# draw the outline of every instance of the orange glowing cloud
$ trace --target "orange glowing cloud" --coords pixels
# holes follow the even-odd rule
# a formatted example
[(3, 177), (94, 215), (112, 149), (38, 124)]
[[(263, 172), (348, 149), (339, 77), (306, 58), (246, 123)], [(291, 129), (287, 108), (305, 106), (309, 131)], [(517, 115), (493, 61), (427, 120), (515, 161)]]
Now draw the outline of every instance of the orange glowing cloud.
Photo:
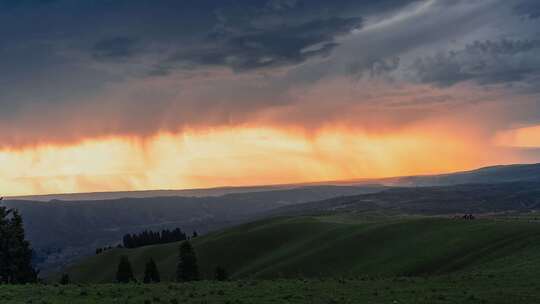
[[(55, 108), (37, 105), (25, 115), (0, 122), (0, 193), (7, 195), (126, 190), (163, 189), (247, 185), (276, 184), (447, 172), (473, 168), (485, 165), (538, 160), (525, 157), (516, 151), (495, 145), (491, 139), (499, 131), (507, 113), (504, 90), (482, 90), (467, 84), (446, 88), (400, 83), (389, 84), (375, 80), (357, 81), (346, 78), (322, 80), (313, 84), (291, 88), (279, 93), (260, 76), (213, 72), (212, 77), (196, 76), (179, 79), (152, 79), (123, 85), (101, 95), (96, 99)], [(530, 107), (526, 100), (515, 100), (525, 112)]]
[(528, 127), (518, 128), (499, 132), (495, 138), (495, 143), (502, 146), (506, 146), (528, 148), (540, 148), (540, 126), (530, 126)]
[[(328, 78), (308, 84), (289, 87), (285, 81), (268, 81), (265, 74), (235, 74), (230, 71), (212, 70), (210, 76), (197, 74), (187, 76), (183, 74), (164, 78), (139, 79), (113, 86), (95, 96), (75, 102), (54, 104), (36, 102), (32, 106), (20, 110), (17, 114), (0, 121), (0, 149), (22, 149), (47, 145), (70, 145), (89, 140), (123, 137), (148, 138), (164, 133), (178, 133), (219, 128), (291, 128), (315, 131), (338, 125), (367, 132), (390, 132), (426, 120), (445, 119), (450, 116), (458, 116), (476, 126), (488, 119), (483, 103), (504, 100), (501, 90), (483, 90), (470, 85), (462, 85), (449, 88), (439, 88), (428, 85), (404, 83), (391, 83), (375, 80), (357, 80), (345, 77)], [(474, 117), (469, 113), (476, 112), (480, 114)]]
[[(360, 178), (368, 178), (461, 170), (492, 162), (493, 158), (482, 151), (483, 147), (472, 137), (456, 136), (435, 126), (430, 130), (423, 126), (392, 133), (375, 135), (342, 128), (330, 128), (308, 135), (285, 129), (257, 128), (229, 128), (215, 129), (203, 132), (193, 131), (180, 134), (162, 134), (140, 141), (120, 137), (101, 140), (90, 140), (70, 146), (42, 146), (26, 150), (0, 152), (0, 161), (2, 168), (0, 175), (0, 194), (9, 195), (147, 189), (169, 189), (219, 186), (274, 184)], [(499, 153), (496, 160), (501, 161)]]

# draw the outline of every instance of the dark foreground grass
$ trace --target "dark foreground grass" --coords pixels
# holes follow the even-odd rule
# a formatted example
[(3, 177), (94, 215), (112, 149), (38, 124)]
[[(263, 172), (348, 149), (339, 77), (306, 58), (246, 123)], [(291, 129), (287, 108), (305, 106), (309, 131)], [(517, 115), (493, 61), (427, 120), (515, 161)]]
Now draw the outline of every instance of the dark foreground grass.
[(322, 279), (292, 279), (221, 282), (204, 281), (184, 284), (166, 283), (150, 285), (138, 284), (114, 284), (70, 285), (66, 286), (52, 285), (0, 286), (0, 303), (35, 303), (40, 304), (67, 303), (134, 303), (147, 304), (165, 303), (169, 304), (186, 303), (314, 303), (435, 303), (540, 303), (540, 285), (536, 278), (524, 276), (516, 277), (509, 275), (493, 275), (478, 273), (424, 278), (418, 277), (386, 278)]

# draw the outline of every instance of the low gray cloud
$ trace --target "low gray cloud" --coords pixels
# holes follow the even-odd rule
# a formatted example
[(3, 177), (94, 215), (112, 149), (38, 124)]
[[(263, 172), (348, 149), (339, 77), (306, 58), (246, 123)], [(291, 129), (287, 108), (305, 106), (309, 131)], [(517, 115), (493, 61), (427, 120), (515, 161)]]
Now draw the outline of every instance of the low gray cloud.
[(104, 39), (96, 43), (93, 48), (93, 54), (95, 58), (100, 59), (117, 59), (128, 58), (135, 55), (136, 53), (137, 40), (133, 38), (127, 37), (113, 37), (115, 38)]
[(522, 16), (525, 16), (532, 19), (540, 18), (540, 3), (536, 0), (529, 0), (527, 1), (523, 1), (520, 3), (516, 4), (514, 10), (515, 8), (516, 13)]
[(510, 83), (531, 80), (535, 82), (540, 74), (540, 40), (505, 40), (496, 41), (477, 41), (468, 45), (464, 48), (421, 58), (416, 61), (413, 67), (420, 81), (446, 86), (455, 84), (459, 82), (471, 80), (483, 84)]

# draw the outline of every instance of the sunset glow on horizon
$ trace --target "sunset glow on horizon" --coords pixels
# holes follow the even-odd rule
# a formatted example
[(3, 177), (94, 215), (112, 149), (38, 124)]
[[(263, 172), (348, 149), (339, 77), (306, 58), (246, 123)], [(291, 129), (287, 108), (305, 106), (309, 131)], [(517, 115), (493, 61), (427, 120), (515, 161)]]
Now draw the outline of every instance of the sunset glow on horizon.
[(163, 134), (140, 140), (121, 138), (90, 140), (71, 145), (47, 145), (24, 149), (0, 152), (0, 160), (4, 166), (0, 176), (0, 192), (6, 195), (15, 195), (140, 190), (206, 188), (224, 186), (246, 186), (272, 184), (300, 183), (367, 178), (377, 178), (421, 174), (443, 173), (471, 169), (485, 165), (507, 163), (519, 160), (515, 155), (485, 154), (485, 147), (476, 144), (474, 139), (433, 131), (413, 129), (391, 134), (372, 135), (350, 130), (330, 129), (309, 135), (283, 130), (264, 128), (231, 128), (199, 132), (188, 132), (181, 134)]

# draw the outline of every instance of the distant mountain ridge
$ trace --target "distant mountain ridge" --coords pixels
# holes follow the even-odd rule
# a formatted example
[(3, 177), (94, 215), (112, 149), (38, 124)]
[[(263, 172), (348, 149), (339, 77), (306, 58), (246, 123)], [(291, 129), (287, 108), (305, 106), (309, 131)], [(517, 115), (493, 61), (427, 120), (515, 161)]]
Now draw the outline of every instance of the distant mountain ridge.
[(179, 196), (186, 197), (196, 197), (219, 196), (235, 193), (241, 193), (261, 191), (284, 190), (298, 187), (298, 185), (270, 185), (266, 186), (227, 187), (204, 188), (196, 189), (182, 189), (174, 190), (170, 189), (156, 190), (115, 191), (107, 192), (70, 193), (19, 196), (5, 197), (12, 200), (46, 201), (59, 200), (66, 201), (115, 200), (113, 199), (134, 198), (169, 197)]
[(261, 217), (305, 215), (335, 213), (372, 213), (376, 212), (394, 214), (429, 215), (442, 215), (471, 213), (478, 214), (508, 212), (512, 211), (523, 212), (540, 211), (540, 181), (519, 181), (521, 182), (461, 184), (446, 186), (407, 187), (396, 187), (378, 192), (351, 196), (345, 196), (314, 202), (310, 202), (277, 208), (260, 215)]
[(501, 165), (485, 167), (473, 170), (444, 174), (411, 176), (394, 178), (380, 184), (400, 186), (438, 186), (462, 184), (475, 183), (499, 183), (506, 182), (529, 181), (540, 181), (540, 162), (533, 164), (525, 164)]
[(364, 186), (373, 185), (398, 186), (436, 186), (472, 183), (491, 183), (534, 180), (540, 180), (540, 163), (528, 164), (496, 165), (471, 170), (443, 174), (403, 176), (373, 179), (361, 179), (326, 181), (307, 183), (296, 183), (288, 184), (229, 187), (199, 188), (192, 189), (123, 191), (101, 192), (54, 194), (18, 196), (6, 197), (6, 199), (15, 200), (43, 201), (60, 200), (68, 201), (99, 200), (108, 200), (124, 198), (141, 198), (178, 196), (191, 197), (221, 196), (226, 194), (295, 189), (303, 187), (331, 185), (336, 186)]

